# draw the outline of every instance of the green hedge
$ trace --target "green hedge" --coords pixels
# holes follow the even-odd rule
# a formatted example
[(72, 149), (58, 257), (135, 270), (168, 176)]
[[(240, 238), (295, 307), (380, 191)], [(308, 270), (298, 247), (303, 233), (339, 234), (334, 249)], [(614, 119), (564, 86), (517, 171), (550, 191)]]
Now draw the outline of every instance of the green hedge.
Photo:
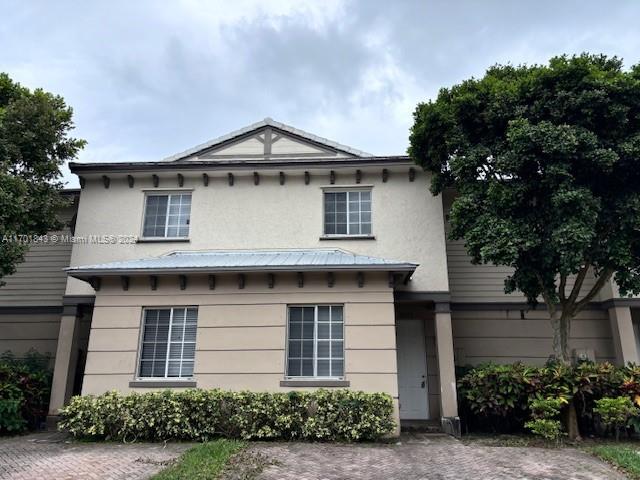
[(205, 441), (217, 437), (249, 439), (295, 439), (351, 441), (374, 440), (392, 433), (394, 429), (392, 398), (388, 394), (341, 390), (318, 390), (309, 392), (268, 393), (260, 392), (192, 389), (178, 392), (170, 391), (123, 395), (115, 391), (98, 396), (75, 396), (69, 405), (62, 410), (59, 428), (77, 437), (89, 437), (122, 441), (156, 441), (172, 439)]
[(601, 398), (625, 396), (640, 405), (640, 367), (631, 364), (624, 367), (616, 367), (609, 363), (584, 362), (574, 366), (568, 366), (560, 364), (541, 366), (529, 366), (519, 363), (508, 365), (487, 364), (474, 368), (458, 380), (458, 396), (460, 400), (460, 414), (466, 429), (472, 431), (511, 432), (524, 430), (524, 424), (532, 418), (530, 409), (531, 401), (537, 399), (560, 398), (566, 400), (564, 410), (571, 404), (575, 405), (581, 434), (599, 434), (603, 433), (598, 416), (594, 412), (595, 402)]
[(0, 435), (20, 433), (25, 430), (39, 428), (46, 417), (50, 393), (52, 375), (48, 368), (49, 357), (30, 351), (22, 358), (17, 358), (9, 352), (3, 353), (0, 357)]

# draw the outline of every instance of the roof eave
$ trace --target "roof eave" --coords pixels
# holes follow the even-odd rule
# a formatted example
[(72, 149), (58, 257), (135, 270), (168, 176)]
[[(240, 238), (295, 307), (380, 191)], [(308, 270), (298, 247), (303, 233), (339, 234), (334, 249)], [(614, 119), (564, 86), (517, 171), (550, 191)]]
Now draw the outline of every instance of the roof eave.
[(71, 172), (76, 174), (83, 173), (121, 172), (143, 171), (200, 170), (258, 170), (282, 168), (311, 168), (344, 167), (368, 165), (379, 165), (414, 164), (409, 156), (384, 156), (382, 157), (349, 157), (342, 159), (329, 159), (325, 158), (311, 159), (267, 160), (212, 161), (208, 161), (146, 162), (93, 163), (86, 163), (70, 162), (69, 167)]

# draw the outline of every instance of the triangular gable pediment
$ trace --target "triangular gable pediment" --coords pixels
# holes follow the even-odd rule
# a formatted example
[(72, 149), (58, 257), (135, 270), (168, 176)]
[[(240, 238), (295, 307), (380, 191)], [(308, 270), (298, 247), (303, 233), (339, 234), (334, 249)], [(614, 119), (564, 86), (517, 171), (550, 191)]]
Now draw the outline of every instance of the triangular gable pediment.
[(258, 123), (211, 141), (167, 159), (172, 161), (209, 160), (223, 160), (248, 159), (259, 160), (307, 158), (337, 158), (371, 156), (366, 153), (308, 133), (269, 119)]
[(339, 152), (335, 149), (328, 148), (270, 127), (266, 127), (229, 142), (225, 142), (199, 153), (198, 158), (203, 160), (210, 159), (249, 158), (288, 158), (311, 157), (334, 157), (339, 156), (344, 157), (345, 153)]

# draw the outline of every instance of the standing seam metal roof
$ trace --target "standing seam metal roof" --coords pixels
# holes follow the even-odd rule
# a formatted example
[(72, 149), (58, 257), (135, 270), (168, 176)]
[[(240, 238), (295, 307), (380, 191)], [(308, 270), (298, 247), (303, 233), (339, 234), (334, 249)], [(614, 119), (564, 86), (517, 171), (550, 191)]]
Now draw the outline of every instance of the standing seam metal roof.
[(416, 270), (417, 264), (357, 254), (339, 249), (308, 249), (304, 250), (247, 250), (197, 251), (178, 251), (164, 256), (71, 267), (66, 269), (70, 276), (95, 273), (114, 273), (129, 272), (198, 270), (211, 271), (220, 271), (291, 270), (364, 269), (410, 271)]

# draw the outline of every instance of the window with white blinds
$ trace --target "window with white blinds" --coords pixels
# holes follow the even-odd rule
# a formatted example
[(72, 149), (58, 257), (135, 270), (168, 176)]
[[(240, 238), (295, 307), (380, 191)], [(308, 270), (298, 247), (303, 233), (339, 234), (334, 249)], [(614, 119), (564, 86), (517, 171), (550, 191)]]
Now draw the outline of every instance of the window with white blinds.
[(287, 377), (335, 378), (344, 376), (344, 328), (343, 305), (317, 305), (315, 306), (289, 306), (288, 322)]
[(197, 307), (176, 307), (174, 308), (148, 308), (144, 310), (143, 329), (138, 377), (143, 378), (158, 378), (193, 377), (197, 323)]
[(143, 237), (151, 238), (155, 237), (170, 238), (176, 238), (188, 237), (189, 233), (191, 202), (191, 193), (177, 193), (175, 194), (150, 194), (146, 197), (143, 232)]

